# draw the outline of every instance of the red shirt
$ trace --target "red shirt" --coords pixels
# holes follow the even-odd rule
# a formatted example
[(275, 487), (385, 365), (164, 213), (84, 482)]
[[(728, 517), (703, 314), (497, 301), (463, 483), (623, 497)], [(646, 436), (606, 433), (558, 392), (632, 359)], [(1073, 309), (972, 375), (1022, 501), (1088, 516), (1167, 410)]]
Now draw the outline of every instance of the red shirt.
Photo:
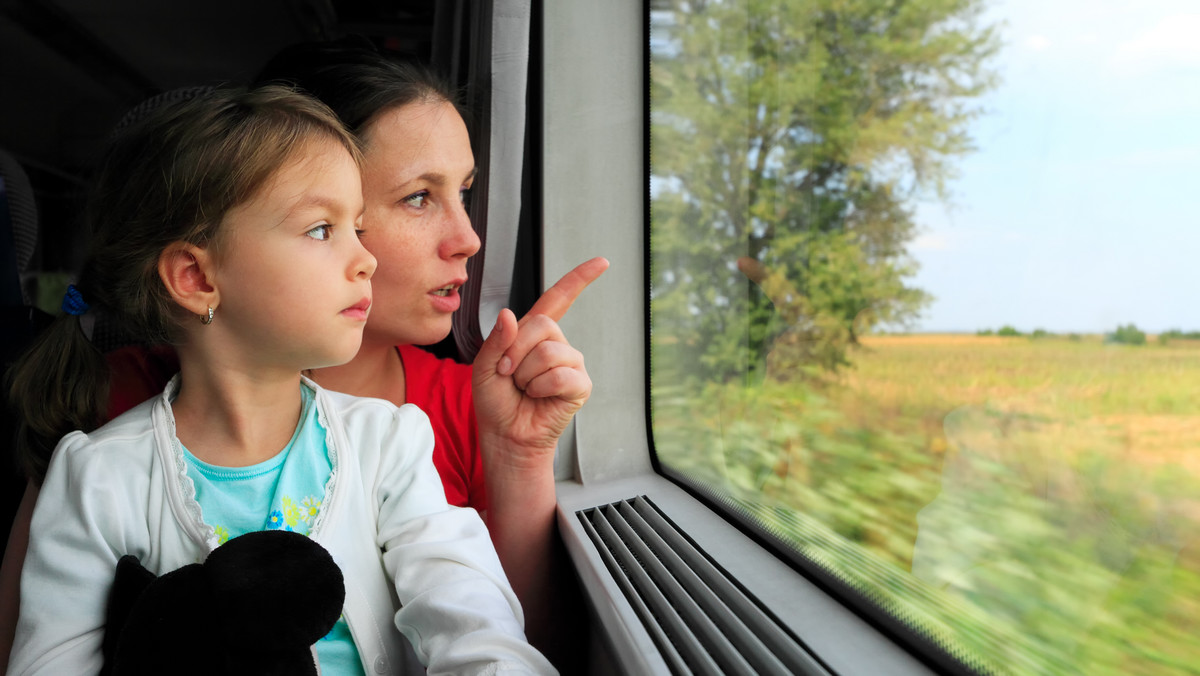
[[(405, 373), (405, 401), (419, 406), (430, 419), (435, 439), (433, 461), (442, 479), (447, 500), (452, 505), (473, 507), (484, 515), (487, 505), (482, 459), (479, 452), (477, 421), (473, 408), (471, 367), (448, 359), (440, 359), (415, 346), (398, 346)], [(166, 384), (179, 369), (177, 356), (170, 347), (147, 348), (130, 346), (106, 354), (111, 373), (108, 415), (109, 420), (146, 400), (161, 393)]]
[(479, 450), (478, 427), (473, 405), (471, 366), (458, 363), (450, 359), (440, 359), (416, 346), (398, 346), (405, 373), (405, 400), (420, 407), (429, 417), (435, 435), (434, 463), (442, 479), (448, 503), (454, 505), (472, 507), (484, 515), (488, 503), (485, 488), (483, 464)]

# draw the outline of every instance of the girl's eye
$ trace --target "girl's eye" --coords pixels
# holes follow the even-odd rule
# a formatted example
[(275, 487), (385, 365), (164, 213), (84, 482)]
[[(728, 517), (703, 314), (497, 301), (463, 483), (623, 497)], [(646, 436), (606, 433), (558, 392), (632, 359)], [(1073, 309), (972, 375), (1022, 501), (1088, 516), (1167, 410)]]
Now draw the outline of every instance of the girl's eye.
[(428, 196), (428, 191), (420, 191), (404, 198), (403, 198), (402, 202), (410, 206), (420, 208), (425, 206), (425, 201)]
[(324, 241), (330, 239), (333, 225), (329, 224), (323, 224), (313, 228), (305, 233), (307, 236), (317, 240)]

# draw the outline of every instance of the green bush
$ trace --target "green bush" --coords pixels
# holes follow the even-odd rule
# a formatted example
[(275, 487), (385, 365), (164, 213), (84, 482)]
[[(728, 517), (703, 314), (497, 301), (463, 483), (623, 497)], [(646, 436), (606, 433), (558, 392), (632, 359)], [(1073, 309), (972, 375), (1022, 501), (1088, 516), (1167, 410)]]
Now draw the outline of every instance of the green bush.
[(1013, 327), (1009, 325), (1005, 325), (996, 331), (996, 335), (1000, 336), (1009, 337), (1021, 336), (1022, 335), (1018, 330)]
[(1138, 346), (1146, 344), (1146, 335), (1132, 323), (1118, 327), (1113, 333), (1107, 334), (1106, 342), (1128, 345), (1136, 345)]

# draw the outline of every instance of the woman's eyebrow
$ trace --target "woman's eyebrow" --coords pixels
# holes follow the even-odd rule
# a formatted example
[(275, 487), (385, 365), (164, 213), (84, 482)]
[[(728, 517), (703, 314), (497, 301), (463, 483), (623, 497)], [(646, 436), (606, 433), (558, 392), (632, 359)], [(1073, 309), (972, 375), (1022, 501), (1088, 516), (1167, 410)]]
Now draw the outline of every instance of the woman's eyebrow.
[[(444, 173), (438, 172), (428, 172), (418, 176), (412, 180), (424, 181), (441, 185), (446, 184), (451, 182)], [(467, 176), (463, 179), (464, 183), (472, 181), (478, 174), (478, 167), (473, 167)]]
[[(431, 184), (440, 187), (453, 182), (444, 173), (431, 171), (416, 176), (405, 178), (396, 183), (383, 194), (390, 197), (403, 194), (407, 194), (411, 189), (412, 184), (421, 182)], [(479, 173), (478, 167), (474, 167), (462, 181), (462, 183), (470, 183)]]

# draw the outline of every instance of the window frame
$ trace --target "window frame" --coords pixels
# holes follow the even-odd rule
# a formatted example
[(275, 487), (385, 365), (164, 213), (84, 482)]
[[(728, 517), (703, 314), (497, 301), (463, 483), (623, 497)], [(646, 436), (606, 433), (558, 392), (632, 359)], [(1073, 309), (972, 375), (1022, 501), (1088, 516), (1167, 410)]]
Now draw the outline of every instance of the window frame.
[(649, 120), (648, 115), (649, 3), (593, 3), (584, 1), (540, 3), (542, 52), (542, 279), (554, 280), (590, 256), (606, 256), (613, 266), (581, 296), (560, 324), (573, 345), (584, 354), (595, 386), (591, 398), (561, 439), (556, 465), (559, 529), (595, 618), (595, 627), (622, 673), (670, 673), (649, 635), (581, 526), (575, 512), (642, 495), (647, 496), (700, 547), (784, 623), (834, 673), (924, 674), (954, 668), (911, 653), (893, 637), (750, 536), (752, 529), (736, 526), (689, 490), (660, 473), (652, 451), (648, 399), (649, 364), (648, 231)]

